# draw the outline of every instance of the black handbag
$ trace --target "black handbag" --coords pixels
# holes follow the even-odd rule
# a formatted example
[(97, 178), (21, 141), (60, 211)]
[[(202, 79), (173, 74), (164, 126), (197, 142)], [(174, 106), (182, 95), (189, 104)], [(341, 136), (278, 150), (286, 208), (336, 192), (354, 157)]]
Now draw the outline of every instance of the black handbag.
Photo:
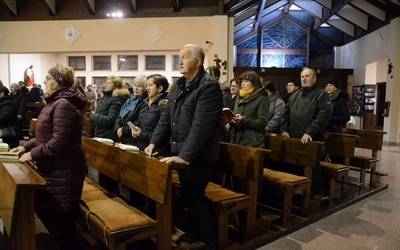
[(6, 127), (4, 128), (0, 128), (0, 138), (5, 138), (16, 137), (15, 128), (13, 127)]

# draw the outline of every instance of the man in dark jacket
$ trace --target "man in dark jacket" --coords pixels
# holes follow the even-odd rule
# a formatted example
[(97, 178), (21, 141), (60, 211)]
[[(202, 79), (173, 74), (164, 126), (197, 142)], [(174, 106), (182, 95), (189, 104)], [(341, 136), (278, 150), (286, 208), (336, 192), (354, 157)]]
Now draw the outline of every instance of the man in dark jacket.
[[(289, 137), (300, 138), (303, 144), (313, 140), (323, 142), (325, 130), (330, 118), (332, 110), (331, 102), (327, 93), (316, 86), (316, 80), (317, 78), (315, 70), (308, 68), (304, 68), (301, 72), (301, 80), (302, 88), (299, 90), (293, 93), (285, 107), (282, 123), (282, 136)], [(312, 192), (316, 194), (321, 193), (322, 179), (320, 161), (323, 155), (322, 149), (319, 148), (316, 164), (313, 170), (312, 183)]]
[(183, 76), (172, 87), (166, 108), (154, 132), (149, 145), (144, 151), (151, 156), (156, 145), (160, 145), (165, 140), (170, 140), (172, 157), (164, 158), (160, 160), (167, 163), (179, 163), (188, 165), (184, 170), (179, 170), (179, 177), (182, 188), (198, 239), (205, 243), (207, 249), (216, 249), (216, 236), (214, 223), (205, 193), (205, 189), (211, 177), (213, 162), (218, 159), (219, 151), (219, 125), (223, 104), (221, 91), (217, 80), (206, 73), (203, 66), (204, 54), (202, 48), (196, 45), (188, 44), (182, 48), (179, 54), (180, 60), (180, 72)]
[[(9, 90), (4, 86), (0, 86), (0, 130), (13, 127), (15, 126), (15, 124), (17, 113), (17, 108), (14, 103), (13, 104), (12, 98), (9, 94)], [(3, 142), (7, 143), (11, 149), (12, 148), (18, 145), (18, 141), (16, 137), (15, 136), (11, 136), (3, 137), (0, 136), (3, 140)], [(4, 130), (3, 132), (0, 134), (3, 134)]]
[(17, 108), (17, 118), (15, 124), (15, 129), (18, 141), (23, 139), (23, 128), (25, 120), (26, 106), (28, 102), (28, 96), (25, 94), (21, 92), (19, 84), (13, 82), (10, 86), (10, 91), (13, 98), (14, 103)]

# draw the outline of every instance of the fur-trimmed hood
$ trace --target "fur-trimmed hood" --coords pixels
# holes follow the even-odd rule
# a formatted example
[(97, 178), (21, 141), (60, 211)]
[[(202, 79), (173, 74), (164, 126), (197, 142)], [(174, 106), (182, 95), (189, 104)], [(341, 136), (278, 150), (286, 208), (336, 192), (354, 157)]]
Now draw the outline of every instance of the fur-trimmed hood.
[(114, 89), (112, 93), (112, 96), (117, 96), (121, 97), (125, 102), (128, 98), (129, 100), (130, 94), (129, 90), (125, 89)]

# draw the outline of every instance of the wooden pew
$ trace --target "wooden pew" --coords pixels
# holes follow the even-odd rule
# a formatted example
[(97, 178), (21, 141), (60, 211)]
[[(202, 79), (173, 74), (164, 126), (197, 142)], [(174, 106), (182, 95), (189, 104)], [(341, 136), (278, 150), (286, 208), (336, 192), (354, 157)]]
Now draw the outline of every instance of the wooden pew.
[(348, 134), (357, 135), (356, 144), (356, 148), (367, 149), (371, 151), (371, 156), (357, 155), (350, 158), (350, 169), (360, 171), (360, 175), (359, 182), (361, 185), (365, 185), (365, 178), (367, 170), (370, 170), (370, 186), (372, 186), (375, 180), (374, 179), (376, 172), (376, 165), (379, 160), (377, 157), (378, 151), (382, 151), (383, 140), (383, 136), (385, 132), (376, 130), (367, 130), (353, 129), (343, 128), (343, 133)]
[[(225, 249), (228, 245), (228, 239), (229, 215), (241, 210), (246, 212), (245, 230), (244, 235), (247, 239), (254, 231), (256, 223), (257, 198), (258, 194), (258, 184), (262, 170), (265, 154), (269, 154), (269, 150), (243, 146), (229, 143), (221, 142), (219, 152), (219, 158), (215, 163), (215, 167), (220, 174), (224, 174), (228, 176), (233, 176), (245, 180), (246, 182), (247, 191), (243, 193), (234, 191), (221, 185), (211, 182), (209, 182), (205, 192), (206, 196), (213, 202), (218, 218), (218, 249)], [(179, 178), (177, 174), (173, 176), (173, 183), (179, 188)]]
[[(128, 205), (121, 199), (107, 192), (92, 181), (87, 178), (82, 195), (81, 209), (83, 218), (82, 223), (86, 226), (111, 249), (125, 249), (128, 243), (151, 237), (157, 236), (158, 249), (162, 250), (171, 248), (171, 192), (172, 188), (171, 181), (171, 174), (172, 168), (167, 164), (163, 163), (156, 159), (146, 156), (144, 152), (136, 153), (121, 150), (113, 146), (94, 141), (93, 138), (83, 137), (83, 144), (87, 159), (88, 166), (92, 167), (153, 200), (157, 203), (156, 208), (156, 218), (152, 218), (143, 212), (133, 207)], [(123, 213), (123, 218), (118, 214)]]
[[(300, 139), (294, 138), (286, 138), (273, 134), (267, 134), (265, 138), (265, 148), (271, 150), (271, 152), (266, 158), (266, 162), (271, 159), (273, 162), (269, 164), (269, 168), (264, 168), (263, 176), (269, 187), (283, 193), (284, 197), (282, 213), (282, 221), (284, 225), (291, 219), (292, 209), (292, 201), (293, 195), (303, 192), (302, 214), (310, 208), (311, 185), (312, 173), (317, 157), (317, 151), (320, 143), (315, 141), (311, 141), (305, 144), (301, 143)], [(281, 164), (293, 164), (293, 166), (301, 168), (304, 174), (302, 176), (289, 173), (283, 171), (279, 171), (279, 167), (272, 166), (275, 162)]]
[(0, 167), (0, 216), (3, 221), (5, 229), (5, 235), (1, 236), (4, 240), (3, 245), (0, 245), (0, 249), (21, 250), (33, 250), (36, 248), (35, 243), (35, 229), (34, 206), (34, 189), (39, 188), (44, 188), (46, 184), (45, 180), (31, 168), (26, 164), (21, 164), (16, 161), (6, 160), (1, 160)]
[(354, 156), (355, 147), (356, 143), (356, 136), (347, 134), (340, 134), (325, 132), (324, 153), (328, 154), (331, 156), (338, 156), (344, 160), (341, 162), (330, 162), (321, 161), (321, 165), (322, 169), (327, 175), (329, 180), (329, 184), (328, 188), (329, 192), (329, 201), (331, 205), (334, 200), (334, 195), (335, 183), (338, 178), (341, 182), (341, 197), (344, 197), (347, 189), (347, 179), (350, 168), (349, 166), (350, 158)]

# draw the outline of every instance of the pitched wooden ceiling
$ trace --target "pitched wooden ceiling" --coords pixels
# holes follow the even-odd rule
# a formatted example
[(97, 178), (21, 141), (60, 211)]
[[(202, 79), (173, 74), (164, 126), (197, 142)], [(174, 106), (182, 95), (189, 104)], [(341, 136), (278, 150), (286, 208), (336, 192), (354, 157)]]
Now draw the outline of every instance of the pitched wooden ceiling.
[(67, 0), (0, 0), (0, 21), (23, 21), (56, 20), (105, 19), (108, 13), (119, 11), (123, 13), (123, 18), (186, 16), (209, 16), (219, 14), (226, 14), (235, 17), (234, 38), (235, 44), (239, 43), (257, 32), (264, 26), (282, 17), (288, 18), (305, 27), (309, 27), (310, 34), (317, 38), (329, 47), (344, 45), (386, 25), (393, 19), (400, 16), (400, 0)]

